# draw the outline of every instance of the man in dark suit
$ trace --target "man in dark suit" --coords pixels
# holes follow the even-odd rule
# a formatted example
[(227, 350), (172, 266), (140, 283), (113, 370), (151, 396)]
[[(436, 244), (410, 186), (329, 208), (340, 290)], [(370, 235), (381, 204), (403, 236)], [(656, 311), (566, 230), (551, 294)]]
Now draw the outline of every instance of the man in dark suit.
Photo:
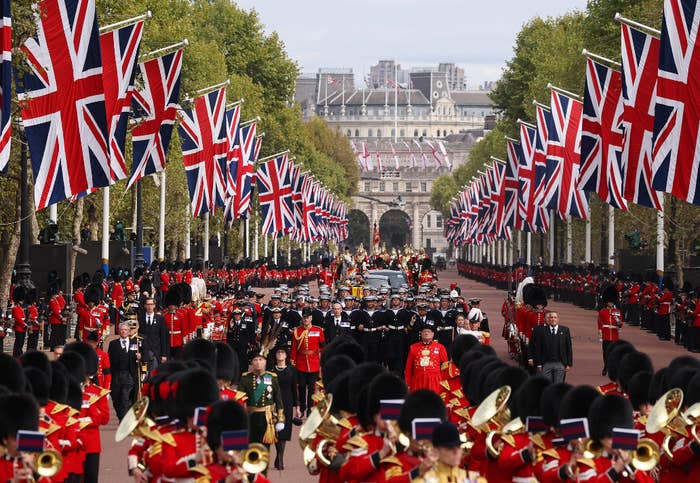
[(148, 364), (149, 373), (160, 364), (166, 361), (170, 352), (169, 337), (169, 332), (162, 315), (155, 312), (156, 303), (154, 297), (149, 297), (145, 300), (144, 311), (139, 317), (139, 333), (143, 338), (143, 356)]
[(532, 366), (536, 366), (538, 372), (553, 382), (563, 382), (573, 363), (571, 336), (568, 327), (560, 326), (558, 313), (550, 310), (545, 317), (546, 324), (534, 328), (530, 344), (531, 359), (527, 362)]
[(135, 389), (138, 379), (137, 364), (140, 359), (140, 354), (138, 354), (136, 345), (129, 337), (129, 323), (123, 322), (119, 324), (118, 332), (119, 337), (111, 341), (108, 348), (108, 352), (112, 374), (111, 395), (113, 399), (113, 403), (118, 419), (121, 420), (133, 404), (134, 400)]
[(351, 336), (351, 325), (349, 316), (344, 312), (340, 303), (337, 302), (332, 305), (332, 309), (324, 318), (322, 327), (323, 327), (326, 344), (330, 343), (335, 337), (342, 336)]

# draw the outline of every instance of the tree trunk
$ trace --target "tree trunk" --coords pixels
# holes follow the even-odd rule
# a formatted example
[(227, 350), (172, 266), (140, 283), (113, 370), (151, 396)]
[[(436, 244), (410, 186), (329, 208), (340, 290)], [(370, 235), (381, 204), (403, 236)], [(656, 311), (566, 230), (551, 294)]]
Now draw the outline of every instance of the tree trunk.
[[(12, 274), (16, 260), (20, 243), (20, 231), (21, 223), (16, 223), (12, 232), (7, 249), (2, 258), (2, 265), (0, 268), (0, 311), (4, 312), (4, 308), (7, 307), (11, 282)], [(16, 204), (15, 219), (19, 220), (21, 217), (20, 191), (18, 188), (16, 195)]]
[[(137, 221), (137, 187), (133, 185), (133, 189), (131, 190), (132, 196), (132, 214), (131, 229), (131, 233), (136, 233)], [(137, 183), (141, 183), (140, 179)], [(128, 234), (127, 237), (128, 239)]]
[(94, 198), (89, 204), (87, 208), (88, 222), (90, 230), (90, 241), (98, 241), (101, 224), (101, 220), (98, 214), (97, 204)]
[[(75, 214), (73, 219), (72, 232), (73, 243), (80, 246), (81, 240), (81, 228), (83, 220), (84, 202), (84, 197), (82, 197), (75, 202)], [(75, 277), (75, 273), (77, 252), (71, 250), (70, 255), (70, 271), (69, 280), (72, 281)]]
[(34, 185), (33, 180), (31, 174), (28, 181), (29, 185), (28, 190), (30, 209), (30, 244), (34, 245), (39, 243), (40, 228), (38, 222), (36, 209), (32, 209), (37, 205), (35, 205), (34, 194)]

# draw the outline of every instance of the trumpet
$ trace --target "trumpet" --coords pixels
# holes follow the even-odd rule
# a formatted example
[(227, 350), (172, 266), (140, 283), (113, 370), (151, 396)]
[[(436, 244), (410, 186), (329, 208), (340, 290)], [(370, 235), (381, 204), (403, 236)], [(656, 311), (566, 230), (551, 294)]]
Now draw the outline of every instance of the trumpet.
[(649, 438), (641, 438), (638, 443), (637, 447), (632, 454), (632, 463), (635, 468), (642, 471), (649, 471), (655, 468), (658, 464), (660, 460), (660, 448), (656, 442)]
[(257, 474), (266, 470), (269, 463), (269, 452), (265, 446), (259, 443), (251, 443), (247, 449), (241, 454), (242, 461), (241, 466), (243, 470), (249, 474)]
[(63, 462), (60, 452), (50, 449), (38, 454), (34, 460), (34, 464), (39, 475), (43, 477), (51, 478), (59, 472), (62, 466)]

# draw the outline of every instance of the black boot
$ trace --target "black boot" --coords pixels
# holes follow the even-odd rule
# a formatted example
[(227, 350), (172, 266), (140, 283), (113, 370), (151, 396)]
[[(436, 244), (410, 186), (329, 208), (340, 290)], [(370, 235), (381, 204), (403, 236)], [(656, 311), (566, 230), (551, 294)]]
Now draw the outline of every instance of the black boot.
[(284, 450), (285, 452), (286, 441), (279, 441), (275, 443), (276, 451), (276, 456), (275, 467), (280, 470), (284, 470)]

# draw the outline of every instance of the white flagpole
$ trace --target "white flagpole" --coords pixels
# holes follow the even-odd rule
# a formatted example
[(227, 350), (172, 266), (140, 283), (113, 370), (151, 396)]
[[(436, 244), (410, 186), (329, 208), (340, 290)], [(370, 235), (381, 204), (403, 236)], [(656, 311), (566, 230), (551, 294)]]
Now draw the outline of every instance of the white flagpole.
[(571, 264), (573, 261), (572, 244), (573, 246), (572, 233), (572, 221), (570, 217), (567, 221), (567, 246), (566, 259), (568, 264)]
[(608, 214), (609, 218), (608, 225), (608, 267), (613, 268), (615, 265), (615, 212), (614, 206), (610, 205)]
[(397, 141), (398, 131), (398, 97), (399, 89), (397, 75), (397, 65), (398, 64), (394, 63), (394, 68), (395, 66), (394, 72), (395, 94), (395, 101), (394, 105), (395, 109), (394, 116), (394, 145)]
[(249, 217), (245, 219), (244, 227), (245, 231), (245, 257), (249, 259), (250, 253), (250, 242)]
[(159, 238), (158, 257), (159, 261), (163, 261), (165, 257), (165, 214), (166, 192), (166, 175), (164, 169), (160, 174), (161, 179), (160, 182), (160, 205), (159, 234)]
[(273, 257), (275, 265), (277, 265), (278, 261), (278, 239), (276, 235), (275, 234), (273, 241)]
[(291, 265), (291, 246), (292, 242), (291, 239), (288, 238), (287, 242), (287, 265)]
[[(102, 223), (101, 257), (102, 261), (102, 267), (106, 275), (109, 271), (109, 250), (110, 228), (109, 219), (110, 221), (110, 186), (103, 187), (103, 200)], [(55, 208), (57, 206), (52, 204), (51, 208)], [(50, 217), (55, 221), (55, 217)]]
[(202, 268), (206, 268), (207, 264), (209, 260), (209, 250), (210, 228), (210, 214), (208, 211), (205, 215), (204, 222), (204, 255), (203, 257), (205, 266)]
[(661, 209), (657, 213), (656, 261), (656, 271), (660, 281), (663, 280), (665, 268), (664, 263), (664, 210), (663, 212), (664, 204), (664, 198), (660, 197)]
[(264, 248), (264, 256), (267, 260), (268, 255), (269, 257), (268, 242), (268, 238), (267, 234), (263, 234)]
[(591, 225), (590, 214), (585, 223), (585, 259), (586, 263), (592, 262), (591, 241)]
[(254, 246), (254, 260), (259, 260), (259, 221), (256, 217), (255, 224)]
[(526, 235), (526, 259), (525, 263), (528, 265), (532, 265), (532, 253), (531, 249), (532, 247), (532, 243), (531, 236), (532, 234), (529, 230)]
[(552, 224), (549, 231), (549, 238), (548, 242), (549, 246), (549, 266), (553, 266), (554, 262), (554, 242), (555, 234), (554, 232), (555, 214), (554, 210), (550, 210), (550, 216)]
[(186, 205), (186, 216), (185, 223), (186, 221), (185, 232), (185, 259), (190, 259), (191, 257), (191, 211), (190, 204), (189, 201)]
[(58, 217), (57, 208), (57, 204), (53, 204), (49, 206), (49, 219), (55, 223), (57, 223), (57, 215)]
[(508, 253), (508, 262), (505, 264), (513, 266), (514, 258), (515, 245), (514, 241), (511, 238), (510, 243), (509, 249), (510, 247), (510, 249)]
[(522, 256), (522, 231), (518, 230), (517, 237), (517, 258), (513, 257), (511, 259), (511, 264), (512, 266), (512, 261), (515, 259), (519, 260)]

